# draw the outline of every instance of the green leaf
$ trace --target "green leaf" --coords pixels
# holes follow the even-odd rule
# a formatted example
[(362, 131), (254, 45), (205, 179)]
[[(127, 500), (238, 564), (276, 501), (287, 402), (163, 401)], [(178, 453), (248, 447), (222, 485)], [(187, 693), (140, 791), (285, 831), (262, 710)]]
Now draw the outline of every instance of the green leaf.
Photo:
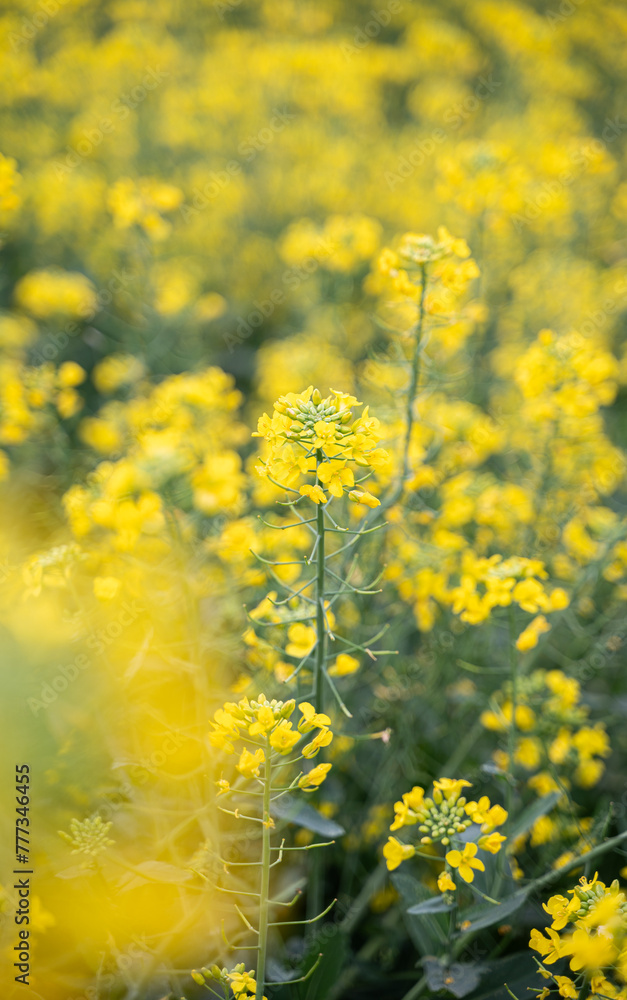
[[(305, 968), (310, 968), (321, 951), (324, 957), (319, 966), (310, 979), (300, 987), (282, 987), (287, 990), (286, 999), (293, 1000), (295, 990), (305, 990), (305, 1000), (320, 1000), (320, 998), (329, 996), (339, 979), (346, 962), (348, 950), (347, 936), (340, 932), (339, 926), (330, 924), (320, 929), (313, 938)], [(276, 988), (280, 995), (281, 988)], [(298, 992), (299, 998), (303, 992)]]
[[(413, 943), (420, 954), (424, 956), (435, 951), (439, 951), (446, 942), (447, 936), (441, 922), (445, 917), (438, 915), (415, 915), (406, 910), (404, 914), (404, 920)], [(403, 872), (394, 872), (390, 878), (393, 885), (400, 894), (405, 905), (410, 908), (423, 902), (433, 900), (432, 892), (415, 878)]]
[(435, 992), (442, 990), (446, 990), (458, 998), (466, 996), (470, 993), (479, 985), (482, 975), (485, 971), (485, 967), (476, 963), (467, 963), (457, 962), (447, 965), (440, 959), (433, 957), (426, 957), (423, 961), (423, 968), (429, 989)]
[(325, 837), (333, 838), (343, 836), (346, 831), (341, 825), (327, 818), (307, 803), (303, 803), (292, 797), (286, 795), (272, 803), (271, 812), (274, 817), (290, 822)]
[(514, 839), (527, 832), (532, 827), (536, 820), (551, 811), (560, 798), (562, 793), (558, 792), (552, 792), (533, 803), (524, 810), (512, 826), (508, 834), (508, 841), (511, 843)]
[(488, 927), (501, 922), (506, 918), (518, 910), (525, 902), (529, 893), (529, 889), (522, 889), (500, 902), (500, 904), (488, 904), (470, 924), (462, 933), (471, 933)]
[(90, 869), (83, 865), (75, 865), (56, 873), (55, 877), (68, 880), (80, 877), (91, 876), (94, 874), (94, 869)]
[(535, 960), (532, 954), (528, 951), (518, 952), (510, 956), (486, 961), (481, 984), (473, 992), (467, 1000), (512, 1000), (505, 987), (505, 982), (516, 997), (529, 997), (529, 989), (534, 987), (537, 992), (543, 987), (544, 981), (539, 977)]
[(155, 882), (175, 884), (183, 884), (193, 878), (193, 872), (161, 861), (147, 861), (136, 864), (134, 872), (129, 872), (119, 880), (118, 888), (121, 893), (144, 885), (150, 882)]
[(432, 897), (410, 907), (407, 911), (410, 915), (416, 915), (430, 913), (449, 912), (452, 908), (452, 904), (448, 903), (444, 896)]

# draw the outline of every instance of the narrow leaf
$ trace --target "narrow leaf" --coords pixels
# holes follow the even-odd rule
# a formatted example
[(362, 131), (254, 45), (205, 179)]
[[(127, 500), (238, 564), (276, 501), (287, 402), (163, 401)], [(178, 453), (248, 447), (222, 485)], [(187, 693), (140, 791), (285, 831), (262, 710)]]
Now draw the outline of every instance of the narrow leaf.
[(285, 795), (272, 804), (271, 811), (274, 817), (288, 821), (325, 837), (334, 838), (345, 835), (345, 829), (339, 824), (324, 816), (310, 805)]
[(414, 905), (407, 909), (407, 913), (414, 915), (418, 915), (428, 913), (436, 913), (449, 911), (452, 907), (443, 896), (441, 897), (433, 897), (422, 902)]
[(513, 825), (508, 834), (508, 839), (510, 843), (516, 838), (525, 833), (532, 827), (536, 820), (551, 811), (560, 798), (562, 793), (558, 792), (552, 792), (533, 803), (524, 810)]
[(489, 904), (480, 915), (473, 920), (465, 929), (463, 933), (471, 933), (488, 927), (501, 922), (506, 918), (518, 910), (525, 902), (529, 893), (529, 889), (522, 889), (502, 901), (499, 905), (493, 904)]

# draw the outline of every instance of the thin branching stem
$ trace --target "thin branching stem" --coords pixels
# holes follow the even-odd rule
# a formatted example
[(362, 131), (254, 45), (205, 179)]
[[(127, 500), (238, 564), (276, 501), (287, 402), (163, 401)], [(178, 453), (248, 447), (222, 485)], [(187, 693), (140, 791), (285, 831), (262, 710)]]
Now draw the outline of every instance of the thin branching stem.
[(259, 939), (259, 953), (256, 982), (257, 984), (255, 1000), (262, 1000), (264, 992), (266, 969), (266, 962), (268, 939), (269, 911), (269, 885), (270, 879), (271, 845), (270, 841), (271, 829), (270, 807), (272, 787), (272, 779), (271, 748), (269, 738), (266, 736), (266, 744), (264, 770), (263, 821), (262, 846), (262, 864), (260, 884)]

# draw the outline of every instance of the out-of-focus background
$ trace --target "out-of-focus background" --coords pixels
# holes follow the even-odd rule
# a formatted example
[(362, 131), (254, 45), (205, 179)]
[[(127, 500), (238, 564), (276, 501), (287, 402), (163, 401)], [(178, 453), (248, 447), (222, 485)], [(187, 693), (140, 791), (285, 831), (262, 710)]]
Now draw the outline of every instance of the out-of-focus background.
[[(432, 389), (458, 397), (496, 421), (516, 407), (511, 388), (516, 363), (541, 330), (578, 331), (600, 352), (598, 382), (613, 381), (605, 397), (604, 449), (627, 444), (625, 416), (627, 273), (627, 183), (625, 95), (627, 8), (620, 0), (438, 0), (216, 0), (212, 2), (161, 0), (18, 0), (0, 5), (0, 472), (3, 478), (1, 537), (3, 812), (13, 815), (12, 763), (28, 762), (33, 770), (34, 997), (162, 996), (184, 965), (209, 961), (202, 944), (217, 927), (219, 906), (198, 905), (184, 867), (212, 842), (212, 817), (203, 812), (201, 733), (203, 720), (244, 672), (242, 596), (228, 582), (263, 591), (263, 574), (248, 562), (256, 528), (248, 516), (250, 430), (279, 394), (313, 385), (350, 391), (388, 406), (395, 386), (381, 384), (378, 360), (388, 333), (371, 269), (379, 251), (405, 231), (435, 233), (440, 225), (467, 241), (481, 272), (467, 311), (438, 339)], [(85, 882), (57, 829), (97, 812), (114, 824), (119, 881)], [(622, 511), (610, 503), (609, 512), (574, 525), (563, 579), (588, 563)], [(517, 554), (540, 557), (555, 540), (538, 545), (523, 517)], [(13, 897), (6, 883), (2, 961), (11, 954)], [(417, 597), (418, 626), (427, 633), (434, 613)], [(109, 993), (114, 976), (126, 975), (127, 992)], [(270, 495), (254, 483), (256, 503), (270, 503)], [(147, 858), (171, 870), (136, 869)], [(193, 830), (185, 829), (190, 807), (200, 816)], [(616, 486), (619, 450), (608, 459)], [(4, 836), (11, 863), (11, 818)]]

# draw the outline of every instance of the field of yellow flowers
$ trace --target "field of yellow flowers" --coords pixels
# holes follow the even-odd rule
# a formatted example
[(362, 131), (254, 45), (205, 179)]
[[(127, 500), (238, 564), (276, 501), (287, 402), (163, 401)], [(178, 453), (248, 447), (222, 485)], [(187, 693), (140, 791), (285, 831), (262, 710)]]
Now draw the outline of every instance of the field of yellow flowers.
[(0, 6), (0, 606), (2, 773), (0, 784), (0, 975), (6, 1000), (350, 1000), (627, 998), (627, 117), (627, 4), (620, 0), (15, 0)]

